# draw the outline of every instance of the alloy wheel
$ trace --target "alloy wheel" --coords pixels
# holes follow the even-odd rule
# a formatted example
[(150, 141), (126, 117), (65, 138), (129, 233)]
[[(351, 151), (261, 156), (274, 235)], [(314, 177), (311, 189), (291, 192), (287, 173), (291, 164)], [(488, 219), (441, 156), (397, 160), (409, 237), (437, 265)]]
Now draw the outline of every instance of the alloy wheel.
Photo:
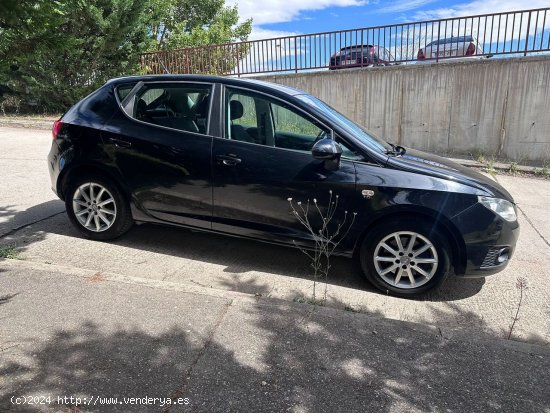
[(116, 205), (114, 198), (107, 188), (97, 183), (91, 182), (82, 184), (78, 187), (73, 196), (72, 203), (74, 213), (79, 223), (88, 230), (95, 232), (101, 232), (105, 231), (111, 227), (115, 221), (117, 212)]
[(383, 238), (377, 245), (374, 251), (374, 266), (378, 275), (387, 283), (395, 287), (405, 289), (417, 288), (429, 282), (435, 274), (438, 267), (438, 255), (436, 249), (429, 239), (419, 233), (408, 231), (401, 231), (392, 233)]

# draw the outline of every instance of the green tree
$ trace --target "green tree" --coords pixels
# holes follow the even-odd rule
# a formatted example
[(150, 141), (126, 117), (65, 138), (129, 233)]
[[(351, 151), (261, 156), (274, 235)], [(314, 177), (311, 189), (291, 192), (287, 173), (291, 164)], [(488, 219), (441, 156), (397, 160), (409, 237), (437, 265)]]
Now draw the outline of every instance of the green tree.
[[(0, 0), (0, 100), (15, 96), (22, 101), (27, 110), (46, 112), (62, 111), (113, 76), (137, 74), (140, 70), (138, 55), (144, 51), (243, 40), (250, 34), (250, 20), (238, 25), (237, 8), (225, 7), (222, 0), (96, 0), (92, 2), (85, 0)], [(220, 61), (234, 61), (234, 57), (219, 56)]]
[[(216, 45), (246, 41), (251, 31), (252, 25), (252, 19), (239, 23), (239, 17), (237, 7), (228, 7), (224, 5), (224, 0), (157, 0), (151, 2), (149, 10), (151, 17), (149, 51), (156, 51), (161, 52), (143, 55), (141, 63), (143, 70), (148, 73), (202, 73), (223, 75), (231, 72), (242, 58), (247, 54), (249, 47), (247, 43), (241, 43), (214, 47), (191, 49), (196, 46)], [(161, 51), (174, 51), (165, 53)]]
[(252, 18), (240, 23), (237, 6), (231, 7), (224, 5), (224, 0), (154, 0), (149, 2), (148, 12), (151, 17), (149, 25), (150, 29), (150, 50), (166, 50), (196, 46), (227, 43), (246, 40), (251, 32)]
[(6, 23), (0, 32), (0, 82), (18, 94), (31, 110), (50, 111), (62, 111), (111, 77), (126, 73), (134, 73), (138, 68), (137, 54), (145, 48), (147, 43), (147, 33), (143, 18), (146, 0), (97, 0), (92, 3), (82, 0), (53, 1), (45, 0), (29, 2), (22, 8), (14, 10), (24, 18), (21, 24)]
[[(149, 6), (150, 23), (149, 28), (149, 44), (148, 51), (161, 53), (153, 53), (144, 55), (141, 62), (143, 70), (148, 73), (189, 73), (226, 74), (232, 71), (236, 66), (241, 58), (248, 53), (248, 43), (233, 44), (229, 46), (191, 49), (196, 46), (216, 45), (246, 41), (251, 31), (252, 25), (252, 19), (239, 23), (239, 17), (237, 7), (229, 7), (224, 5), (224, 0), (153, 0)], [(166, 53), (162, 51), (173, 51)]]

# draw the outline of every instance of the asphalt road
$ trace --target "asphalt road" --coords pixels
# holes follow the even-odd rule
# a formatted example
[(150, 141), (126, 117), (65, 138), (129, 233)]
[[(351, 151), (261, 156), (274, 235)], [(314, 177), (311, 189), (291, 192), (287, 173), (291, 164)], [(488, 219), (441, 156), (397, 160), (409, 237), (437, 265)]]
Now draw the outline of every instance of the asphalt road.
[[(137, 226), (116, 242), (107, 243), (85, 240), (72, 228), (64, 211), (64, 206), (51, 192), (45, 157), (49, 149), (51, 136), (47, 131), (11, 128), (0, 128), (0, 175), (3, 183), (0, 187), (0, 245), (16, 245), (24, 262), (41, 263), (133, 277), (132, 279), (225, 291), (233, 291), (253, 295), (258, 299), (273, 298), (299, 302), (311, 297), (312, 283), (306, 258), (297, 250), (181, 229), (147, 225)], [(546, 207), (550, 202), (550, 181), (531, 178), (497, 176), (498, 180), (513, 194), (520, 206), (521, 233), (516, 254), (504, 272), (486, 279), (448, 279), (440, 290), (418, 300), (404, 300), (380, 294), (362, 279), (354, 262), (347, 259), (336, 259), (327, 287), (328, 305), (387, 318), (435, 326), (445, 332), (459, 330), (499, 337), (507, 337), (520, 296), (516, 284), (518, 277), (525, 277), (528, 286), (512, 336), (517, 340), (548, 344), (550, 339), (550, 213)]]

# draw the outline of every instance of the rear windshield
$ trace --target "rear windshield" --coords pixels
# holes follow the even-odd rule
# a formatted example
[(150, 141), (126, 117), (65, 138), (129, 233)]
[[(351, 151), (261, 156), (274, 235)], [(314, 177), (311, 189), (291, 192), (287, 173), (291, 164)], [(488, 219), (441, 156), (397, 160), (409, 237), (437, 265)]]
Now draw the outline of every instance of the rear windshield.
[(427, 46), (435, 45), (439, 45), (455, 43), (459, 43), (474, 42), (474, 40), (472, 36), (456, 36), (458, 37), (453, 37), (442, 39), (429, 43)]
[(361, 53), (362, 50), (364, 54), (368, 54), (374, 47), (371, 45), (365, 45), (363, 46), (357, 46), (349, 47), (341, 49), (341, 55), (344, 56), (354, 55), (354, 56)]

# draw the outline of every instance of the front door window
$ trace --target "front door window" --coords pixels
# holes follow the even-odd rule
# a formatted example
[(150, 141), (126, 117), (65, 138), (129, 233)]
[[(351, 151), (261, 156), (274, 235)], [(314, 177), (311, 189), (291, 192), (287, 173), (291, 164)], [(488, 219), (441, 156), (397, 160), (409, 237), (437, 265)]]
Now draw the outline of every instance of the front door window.
[(316, 141), (326, 137), (331, 137), (328, 129), (290, 105), (269, 97), (251, 92), (228, 88), (226, 95), (226, 120), (225, 137), (229, 139), (280, 148), (310, 152)]

